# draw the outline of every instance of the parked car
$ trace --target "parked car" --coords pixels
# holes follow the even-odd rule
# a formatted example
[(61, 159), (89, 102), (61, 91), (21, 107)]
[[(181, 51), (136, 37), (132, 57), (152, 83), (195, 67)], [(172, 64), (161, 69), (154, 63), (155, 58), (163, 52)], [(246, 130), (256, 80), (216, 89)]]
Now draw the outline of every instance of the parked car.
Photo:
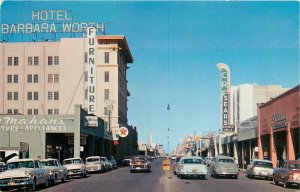
[(131, 162), (131, 158), (133, 157), (130, 156), (126, 156), (122, 159), (121, 164), (123, 166), (129, 166)]
[(117, 167), (117, 163), (114, 157), (115, 156), (108, 156), (107, 159), (112, 165), (112, 168), (116, 169)]
[(48, 188), (48, 183), (50, 179), (50, 175), (47, 169), (43, 168), (43, 166), (39, 160), (35, 159), (19, 159), (17, 160), (13, 160), (9, 162), (5, 165), (5, 171), (0, 174), (0, 191), (3, 190), (10, 189), (8, 190), (15, 189), (22, 190), (22, 188), (29, 188), (34, 191), (35, 190), (37, 185), (43, 185)]
[(151, 168), (151, 164), (147, 157), (143, 156), (134, 156), (133, 158), (132, 156), (131, 162), (129, 168), (129, 169), (131, 173), (139, 171), (143, 171), (150, 172)]
[(71, 158), (63, 160), (63, 165), (67, 168), (68, 174), (68, 179), (71, 176), (77, 176), (86, 177), (87, 175), (87, 170), (86, 166), (83, 161), (82, 158)]
[(283, 162), (283, 166), (279, 168), (275, 168), (274, 170), (273, 177), (273, 183), (277, 185), (280, 183), (278, 182), (282, 182), (284, 187), (287, 188), (291, 186), (289, 185), (295, 184), (300, 185), (300, 160), (286, 160)]
[(106, 157), (101, 157), (101, 161), (103, 162), (105, 169), (105, 171), (109, 171), (112, 170), (112, 164), (108, 161)]
[(57, 180), (61, 180), (61, 182), (65, 182), (68, 176), (67, 168), (61, 165), (61, 164), (58, 159), (54, 159), (48, 158), (50, 159), (45, 159), (41, 160), (41, 162), (45, 168), (49, 171), (50, 175), (50, 180), (53, 185), (55, 185)]
[(201, 157), (189, 156), (187, 157), (182, 157), (179, 161), (177, 165), (177, 176), (182, 179), (183, 177), (188, 176), (195, 176), (200, 179), (205, 179), (206, 176), (208, 171), (206, 165), (205, 166)]
[(178, 174), (177, 173), (177, 167), (179, 160), (180, 162), (181, 156), (177, 156), (175, 161), (173, 162), (172, 167), (174, 175)]
[(86, 158), (86, 163), (87, 171), (90, 172), (104, 172), (104, 162), (101, 161), (101, 157), (99, 156), (93, 156)]
[(236, 179), (238, 179), (239, 170), (238, 166), (235, 162), (235, 161), (233, 157), (223, 156), (216, 156), (210, 166), (210, 172), (212, 177), (227, 176), (233, 177)]
[(251, 161), (250, 165), (247, 166), (246, 175), (248, 177), (252, 179), (254, 177), (262, 177), (266, 179), (271, 179), (273, 176), (273, 166), (272, 162), (268, 160), (263, 160), (255, 159)]
[(174, 156), (171, 156), (171, 160), (176, 160), (176, 155), (172, 155)]

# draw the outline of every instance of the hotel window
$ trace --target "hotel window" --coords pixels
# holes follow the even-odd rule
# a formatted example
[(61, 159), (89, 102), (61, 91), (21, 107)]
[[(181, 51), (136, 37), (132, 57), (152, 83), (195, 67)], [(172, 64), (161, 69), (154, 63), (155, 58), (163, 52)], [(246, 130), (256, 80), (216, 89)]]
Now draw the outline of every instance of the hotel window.
[(19, 65), (18, 58), (19, 57), (14, 57), (14, 66), (18, 66)]
[(13, 79), (14, 83), (18, 83), (18, 75), (14, 75), (14, 81)]
[(34, 58), (34, 64), (35, 66), (39, 65), (39, 58), (40, 57), (36, 56)]
[(53, 83), (53, 74), (48, 74), (48, 83)]
[(7, 112), (9, 114), (15, 114), (15, 115), (19, 114), (18, 109), (8, 109)]
[(38, 100), (38, 92), (28, 92), (28, 100)]
[(13, 92), (8, 92), (7, 96), (7, 100), (12, 100), (13, 94)]
[(105, 71), (104, 74), (104, 82), (109, 82), (109, 71)]
[(18, 75), (8, 75), (7, 78), (7, 83), (18, 83)]
[(12, 66), (12, 57), (8, 57), (8, 66)]
[(38, 83), (38, 74), (34, 74), (33, 76), (33, 74), (29, 74), (27, 79), (28, 81), (28, 83)]
[(54, 114), (59, 114), (59, 109), (54, 109)]
[(59, 56), (54, 56), (54, 65), (59, 65)]
[(54, 83), (59, 83), (59, 74), (54, 74)]
[(109, 89), (104, 89), (104, 98), (105, 100), (109, 100)]
[(48, 92), (48, 100), (59, 100), (59, 92)]
[(104, 115), (108, 115), (109, 113), (108, 112), (108, 108), (106, 107), (104, 107)]
[(31, 66), (32, 64), (32, 57), (28, 57), (28, 65)]
[(53, 114), (53, 110), (52, 109), (48, 109), (48, 115), (52, 115)]
[(13, 82), (12, 79), (12, 75), (8, 75), (7, 78), (7, 83), (12, 83)]
[(59, 114), (59, 110), (57, 109), (48, 109), (48, 114), (50, 115)]
[(38, 109), (28, 109), (28, 115), (37, 115), (38, 113)]
[(53, 57), (52, 56), (48, 56), (48, 65), (53, 65)]
[(13, 92), (13, 98), (14, 100), (18, 100), (18, 92)]
[(34, 74), (33, 77), (33, 81), (34, 83), (38, 83), (38, 74)]
[(104, 61), (105, 63), (109, 63), (109, 52), (104, 52), (105, 56), (105, 60)]

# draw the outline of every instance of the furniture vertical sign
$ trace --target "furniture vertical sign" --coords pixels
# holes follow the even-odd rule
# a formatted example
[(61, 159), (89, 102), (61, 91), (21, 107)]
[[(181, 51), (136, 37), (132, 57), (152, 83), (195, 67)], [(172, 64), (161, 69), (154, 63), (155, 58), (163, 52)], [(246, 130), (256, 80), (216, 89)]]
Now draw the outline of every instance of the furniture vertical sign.
[(85, 66), (86, 71), (87, 79), (86, 77), (87, 83), (86, 81), (87, 85), (86, 87), (87, 91), (87, 108), (88, 114), (94, 114), (96, 111), (96, 66), (95, 62), (96, 42), (96, 30), (94, 27), (91, 27), (87, 28), (87, 47), (86, 54), (87, 52), (87, 57), (86, 68)]

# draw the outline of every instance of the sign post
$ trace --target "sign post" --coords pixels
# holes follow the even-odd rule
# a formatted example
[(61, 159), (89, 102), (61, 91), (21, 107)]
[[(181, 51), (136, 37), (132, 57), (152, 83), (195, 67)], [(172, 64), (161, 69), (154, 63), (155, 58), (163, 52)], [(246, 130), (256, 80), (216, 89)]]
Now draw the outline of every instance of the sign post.
[(163, 170), (165, 171), (166, 175), (166, 180), (167, 178), (167, 171), (171, 170), (170, 169), (170, 160), (166, 159), (168, 160), (163, 160)]

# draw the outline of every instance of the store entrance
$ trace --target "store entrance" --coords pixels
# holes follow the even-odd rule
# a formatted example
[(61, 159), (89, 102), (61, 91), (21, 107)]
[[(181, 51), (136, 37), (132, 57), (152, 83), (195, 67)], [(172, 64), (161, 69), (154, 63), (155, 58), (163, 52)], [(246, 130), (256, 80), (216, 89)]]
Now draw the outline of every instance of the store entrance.
[(61, 162), (65, 159), (71, 157), (73, 157), (73, 153), (74, 149), (73, 145), (69, 145), (70, 140), (69, 142), (68, 136), (62, 133), (47, 133), (46, 136), (46, 152), (45, 157), (48, 158), (53, 158), (57, 159)]
[(282, 165), (283, 161), (287, 159), (287, 148), (286, 144), (287, 142), (286, 137), (286, 133), (285, 131), (281, 131), (277, 133), (274, 133), (274, 143), (276, 151), (277, 157), (277, 162), (279, 165), (280, 166)]

